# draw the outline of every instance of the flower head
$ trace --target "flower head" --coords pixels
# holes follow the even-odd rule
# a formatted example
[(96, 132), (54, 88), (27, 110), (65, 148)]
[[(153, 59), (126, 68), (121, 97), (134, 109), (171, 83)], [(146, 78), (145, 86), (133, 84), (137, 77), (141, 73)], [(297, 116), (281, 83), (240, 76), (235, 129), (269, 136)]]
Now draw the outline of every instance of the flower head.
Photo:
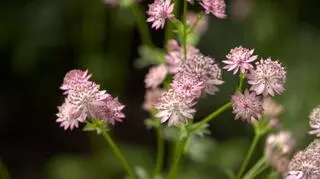
[(103, 120), (105, 123), (114, 125), (116, 121), (121, 122), (122, 122), (122, 120), (125, 116), (123, 112), (122, 111), (125, 106), (121, 104), (118, 100), (118, 98), (114, 98), (110, 96), (108, 97), (102, 101), (100, 101), (94, 102), (89, 105), (89, 112), (92, 118)]
[(318, 152), (305, 150), (297, 153), (291, 160), (289, 164), (288, 174), (287, 175), (286, 179), (291, 178), (295, 178), (293, 177), (304, 179), (318, 179), (320, 176), (320, 153)]
[(59, 118), (55, 121), (61, 124), (59, 125), (64, 128), (66, 131), (69, 127), (72, 131), (73, 128), (77, 128), (79, 127), (79, 123), (81, 123), (85, 121), (87, 117), (87, 113), (83, 110), (78, 109), (77, 106), (74, 105), (67, 102), (66, 102), (57, 108), (59, 112), (55, 115)]
[(265, 60), (261, 59), (260, 62), (255, 63), (257, 64), (256, 69), (251, 71), (251, 72), (248, 76), (248, 82), (251, 86), (250, 90), (255, 91), (257, 95), (263, 94), (265, 96), (269, 94), (269, 95), (273, 96), (276, 94), (281, 94), (284, 90), (284, 84), (286, 80), (286, 70), (281, 65), (278, 61), (272, 61), (271, 59), (267, 59)]
[(224, 0), (200, 0), (200, 4), (204, 9), (206, 14), (210, 14), (210, 13), (214, 15), (218, 18), (223, 19), (227, 17), (225, 10), (226, 9), (226, 5)]
[(279, 104), (270, 97), (265, 97), (263, 101), (263, 115), (267, 117), (269, 120), (269, 125), (272, 127), (279, 128), (281, 125), (279, 118), (278, 118), (284, 110), (283, 106), (280, 104)]
[(264, 97), (263, 103), (264, 115), (269, 117), (272, 118), (277, 118), (284, 110), (283, 106), (275, 101), (270, 97), (266, 97), (265, 99)]
[(243, 94), (238, 91), (237, 91), (235, 95), (232, 96), (233, 108), (233, 112), (235, 115), (235, 119), (239, 119), (246, 120), (249, 122), (253, 122), (260, 119), (261, 116), (263, 112), (262, 103), (262, 101), (260, 97), (255, 95), (254, 93), (249, 93), (248, 90), (245, 90), (244, 94)]
[(203, 82), (198, 80), (196, 76), (190, 75), (184, 73), (180, 74), (176, 74), (172, 83), (171, 84), (172, 89), (183, 96), (188, 100), (192, 101), (195, 99), (200, 97), (204, 88), (205, 87)]
[(280, 156), (289, 154), (293, 149), (295, 145), (295, 142), (293, 138), (291, 133), (287, 131), (281, 131), (276, 134), (272, 134), (267, 137), (265, 151), (265, 155), (270, 159), (280, 155)]
[[(166, 58), (168, 65), (168, 69), (169, 73), (174, 74), (178, 72), (179, 68), (182, 64), (184, 61), (184, 55), (183, 48), (181, 48), (175, 40), (170, 40), (168, 43), (167, 47), (168, 49), (168, 54), (166, 57)], [(200, 52), (199, 51), (197, 48), (196, 48), (190, 45), (187, 45), (187, 59), (193, 58), (193, 56)]]
[(184, 64), (180, 67), (179, 72), (180, 74), (184, 73), (198, 77), (198, 81), (199, 81), (203, 82), (205, 86), (205, 92), (212, 95), (219, 90), (216, 85), (220, 85), (224, 83), (223, 82), (221, 76), (221, 69), (217, 66), (219, 65), (215, 64), (213, 59), (209, 57), (205, 56), (200, 53), (199, 53), (190, 58), (188, 58)]
[(190, 11), (189, 13), (188, 11), (187, 18), (187, 24), (189, 27), (193, 27), (194, 25), (194, 30), (199, 34), (201, 34), (207, 30), (208, 26), (208, 20), (207, 16), (205, 16), (200, 19), (197, 18), (199, 18), (199, 14), (195, 13)]
[(148, 17), (147, 22), (152, 22), (152, 28), (159, 29), (159, 28), (163, 28), (165, 24), (165, 20), (167, 19), (171, 19), (174, 17), (173, 12), (174, 4), (171, 4), (171, 0), (154, 0), (154, 2), (153, 3), (149, 5), (149, 10), (148, 8), (147, 14), (149, 15), (149, 19)]
[(171, 126), (173, 125), (176, 126), (180, 124), (186, 124), (188, 119), (193, 119), (193, 115), (196, 111), (196, 110), (192, 108), (195, 104), (187, 100), (182, 96), (178, 93), (177, 93), (172, 90), (170, 90), (163, 93), (159, 101), (154, 107), (160, 111), (155, 116), (160, 118), (162, 123), (168, 121), (168, 125)]
[(315, 135), (319, 137), (320, 137), (320, 106), (319, 106), (315, 108), (314, 108), (309, 117), (310, 118), (309, 123), (309, 124), (313, 130), (309, 131), (309, 134)]
[(69, 90), (69, 91), (66, 101), (67, 99), (67, 102), (77, 106), (78, 109), (82, 109), (87, 110), (89, 104), (95, 102), (104, 100), (108, 97), (111, 96), (105, 91), (100, 91), (100, 86), (93, 82), (87, 82), (85, 83), (81, 83), (77, 85), (73, 86), (73, 88)]
[(159, 97), (160, 99), (162, 92), (163, 94), (163, 90), (158, 88), (154, 88), (156, 89), (150, 89), (146, 91), (144, 99), (143, 109), (147, 111), (153, 109), (155, 104), (159, 102)]
[(167, 74), (167, 67), (164, 65), (162, 64), (151, 68), (150, 69), (148, 73), (145, 78), (145, 84), (146, 88), (155, 88), (159, 86), (163, 81), (165, 78)]
[(77, 69), (73, 69), (75, 70), (72, 70), (67, 73), (66, 74), (63, 80), (63, 83), (60, 88), (61, 89), (65, 91), (65, 94), (67, 94), (69, 89), (70, 89), (75, 85), (86, 82), (90, 79), (91, 75), (92, 74), (88, 74), (88, 70), (84, 71)]
[(253, 55), (254, 50), (246, 49), (241, 46), (230, 50), (229, 54), (227, 55), (226, 56), (227, 60), (222, 61), (227, 65), (223, 68), (226, 69), (229, 71), (233, 71), (233, 74), (235, 74), (239, 71), (242, 73), (244, 73), (248, 71), (249, 70), (253, 69), (253, 65), (250, 63), (257, 59), (257, 55)]

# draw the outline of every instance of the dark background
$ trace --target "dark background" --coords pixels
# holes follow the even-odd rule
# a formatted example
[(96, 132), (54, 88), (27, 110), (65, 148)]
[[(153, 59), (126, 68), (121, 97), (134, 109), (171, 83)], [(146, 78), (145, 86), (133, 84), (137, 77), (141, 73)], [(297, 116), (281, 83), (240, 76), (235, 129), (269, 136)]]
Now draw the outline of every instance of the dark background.
[[(25, 179), (74, 179), (123, 178), (124, 172), (114, 156), (100, 137), (79, 130), (65, 131), (56, 124), (55, 114), (64, 97), (59, 89), (65, 72), (75, 68), (88, 69), (93, 75), (93, 79), (114, 96), (118, 96), (125, 106), (126, 119), (114, 127), (112, 134), (120, 144), (129, 160), (149, 170), (154, 161), (155, 151), (154, 131), (145, 129), (143, 122), (149, 115), (142, 110), (144, 91), (143, 79), (148, 69), (135, 69), (134, 62), (138, 55), (138, 48), (141, 43), (130, 9), (109, 6), (98, 0), (18, 0), (16, 1), (2, 1), (0, 8), (0, 24), (1, 83), (0, 94), (0, 158), (6, 166), (12, 178)], [(307, 135), (309, 111), (320, 103), (320, 35), (319, 0), (230, 0), (227, 4), (228, 20), (219, 20), (210, 15), (208, 30), (202, 37), (198, 46), (202, 52), (215, 58), (219, 64), (231, 47), (242, 45), (255, 49), (260, 56), (279, 60), (288, 68), (288, 78), (285, 93), (276, 99), (285, 106), (285, 112), (281, 118), (284, 129), (292, 131), (297, 141), (297, 150), (305, 145), (312, 139)], [(211, 126), (213, 139), (208, 140), (214, 147), (210, 161), (195, 161), (196, 164), (191, 164), (192, 156), (186, 162), (185, 178), (214, 178), (219, 171), (212, 170), (219, 162), (220, 168), (226, 167), (237, 168), (249, 144), (252, 134), (251, 125), (233, 120), (230, 110), (212, 122)], [(225, 83), (217, 95), (209, 97), (201, 101), (195, 119), (200, 119), (222, 104), (228, 101), (238, 79), (225, 72), (224, 77)], [(153, 40), (159, 47), (163, 46), (163, 31), (151, 30)], [(143, 2), (145, 8), (149, 2)], [(263, 148), (263, 142), (261, 142), (261, 152)]]

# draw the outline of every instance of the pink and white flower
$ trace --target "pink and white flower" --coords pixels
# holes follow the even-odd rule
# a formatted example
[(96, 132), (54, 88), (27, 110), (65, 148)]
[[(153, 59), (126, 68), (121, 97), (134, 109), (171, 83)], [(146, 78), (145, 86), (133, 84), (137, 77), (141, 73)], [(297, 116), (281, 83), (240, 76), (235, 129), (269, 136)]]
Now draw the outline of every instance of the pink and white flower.
[(145, 78), (145, 87), (148, 88), (155, 88), (159, 86), (164, 80), (167, 74), (168, 70), (166, 66), (162, 64), (161, 65), (155, 66), (151, 68), (150, 69), (148, 73)]
[(235, 115), (235, 119), (247, 120), (249, 122), (254, 122), (260, 119), (262, 115), (263, 112), (262, 103), (261, 97), (255, 95), (255, 93), (249, 93), (249, 91), (247, 90), (245, 90), (244, 94), (238, 91), (232, 97), (233, 108), (233, 112)]
[(164, 92), (161, 97), (159, 101), (160, 102), (155, 105), (155, 108), (160, 111), (155, 115), (155, 116), (161, 119), (162, 124), (163, 123), (167, 121), (169, 126), (177, 126), (181, 124), (186, 124), (188, 121), (188, 119), (193, 119), (193, 115), (196, 111), (196, 110), (192, 108), (195, 104), (196, 103), (192, 103), (184, 98), (181, 94), (177, 93), (171, 89), (171, 90)]
[(206, 14), (210, 14), (210, 13), (216, 16), (217, 18), (224, 19), (227, 17), (225, 8), (226, 10), (226, 5), (224, 0), (200, 0), (200, 4), (204, 9)]
[(265, 60), (261, 58), (260, 62), (255, 63), (257, 65), (255, 70), (252, 70), (248, 76), (248, 82), (251, 86), (250, 90), (255, 92), (258, 96), (259, 95), (263, 94), (264, 96), (269, 95), (273, 96), (276, 94), (281, 94), (284, 90), (284, 84), (286, 80), (286, 71), (278, 61), (272, 61), (270, 58)]
[(257, 55), (253, 55), (254, 50), (253, 49), (251, 50), (244, 48), (241, 46), (230, 50), (230, 51), (228, 55), (226, 55), (227, 60), (223, 60), (223, 64), (224, 63), (227, 65), (223, 68), (226, 69), (228, 70), (226, 71), (233, 71), (233, 74), (235, 74), (239, 71), (241, 72), (239, 73), (244, 73), (252, 69), (253, 69), (253, 65), (250, 63), (257, 59)]
[(149, 15), (149, 19), (148, 17), (147, 22), (151, 22), (152, 24), (152, 28), (158, 29), (160, 28), (164, 28), (165, 23), (166, 19), (170, 19), (174, 18), (173, 12), (174, 4), (171, 4), (171, 0), (154, 0), (154, 2), (153, 3), (149, 5), (149, 10), (148, 8), (147, 14)]

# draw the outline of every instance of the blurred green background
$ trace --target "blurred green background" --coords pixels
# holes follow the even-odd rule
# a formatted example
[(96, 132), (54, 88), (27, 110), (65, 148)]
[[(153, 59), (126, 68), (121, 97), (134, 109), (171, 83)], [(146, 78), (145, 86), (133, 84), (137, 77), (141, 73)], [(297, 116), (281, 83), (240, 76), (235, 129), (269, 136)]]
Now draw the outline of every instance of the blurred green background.
[[(144, 76), (147, 72), (147, 68), (137, 69), (134, 64), (139, 55), (140, 38), (130, 9), (106, 5), (100, 0), (28, 0), (8, 1), (4, 0), (0, 8), (0, 41), (1, 67), (0, 110), (0, 158), (6, 166), (12, 178), (33, 179), (123, 179), (125, 172), (111, 151), (101, 138), (79, 130), (63, 131), (55, 122), (56, 106), (63, 102), (63, 97), (59, 89), (64, 75), (67, 71), (75, 68), (88, 69), (93, 74), (93, 79), (114, 96), (118, 96), (121, 102), (125, 104), (126, 120), (113, 128), (112, 134), (128, 158), (138, 169), (143, 178), (144, 172), (150, 172), (154, 163), (155, 153), (155, 140), (154, 131), (146, 129), (143, 122), (149, 115), (141, 109), (144, 93)], [(227, 5), (228, 20), (219, 20), (211, 15), (209, 19), (209, 28), (202, 37), (198, 46), (204, 54), (213, 56), (220, 65), (226, 54), (231, 48), (241, 45), (250, 48), (254, 48), (257, 54), (265, 58), (279, 59), (288, 69), (288, 77), (285, 93), (276, 99), (285, 106), (285, 112), (281, 118), (283, 128), (292, 131), (297, 141), (297, 150), (303, 148), (312, 138), (306, 134), (308, 127), (308, 116), (312, 108), (320, 104), (320, 22), (318, 12), (320, 3), (316, 0), (228, 0)], [(250, 124), (234, 121), (230, 109), (211, 123), (212, 136), (194, 141), (181, 169), (180, 177), (186, 179), (200, 179), (227, 178), (228, 170), (235, 170), (239, 167), (253, 134)], [(226, 72), (222, 75), (226, 82), (217, 95), (208, 97), (200, 102), (196, 116), (197, 121), (229, 100), (238, 79)], [(164, 32), (151, 30), (153, 40), (158, 47), (162, 47)], [(260, 145), (260, 150), (254, 156), (256, 160), (263, 150), (264, 141)], [(143, 1), (144, 10), (151, 1)]]

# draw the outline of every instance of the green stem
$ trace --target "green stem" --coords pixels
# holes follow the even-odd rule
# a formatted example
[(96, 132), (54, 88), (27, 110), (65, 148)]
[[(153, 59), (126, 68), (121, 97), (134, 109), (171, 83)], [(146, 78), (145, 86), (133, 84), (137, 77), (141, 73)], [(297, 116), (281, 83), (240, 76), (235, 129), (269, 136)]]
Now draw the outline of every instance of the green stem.
[(184, 4), (183, 5), (183, 48), (184, 56), (184, 60), (186, 60), (187, 54), (187, 28), (188, 30), (187, 25), (187, 0), (183, 0)]
[(168, 174), (167, 179), (171, 179), (174, 178), (175, 175), (179, 166), (179, 164), (183, 155), (184, 151), (184, 148), (186, 144), (187, 140), (187, 138), (183, 138), (185, 139), (180, 140), (178, 144), (176, 144), (176, 148), (174, 161)]
[(210, 114), (205, 118), (199, 122), (196, 123), (191, 127), (190, 132), (193, 132), (200, 128), (207, 123), (223, 112), (228, 109), (233, 105), (231, 104), (233, 103), (229, 102), (225, 104)]
[(246, 169), (247, 166), (252, 156), (253, 152), (256, 147), (261, 136), (261, 135), (256, 132), (253, 140), (246, 156), (244, 162), (243, 162), (239, 171), (236, 177), (236, 179), (240, 179)]
[(243, 179), (250, 179), (254, 178), (258, 175), (268, 167), (267, 163), (267, 159), (264, 155), (248, 172), (244, 175)]
[(162, 169), (163, 165), (164, 150), (164, 146), (163, 127), (160, 125), (157, 129), (157, 151), (156, 166), (153, 173), (153, 179), (154, 179), (158, 176)]
[[(165, 34), (164, 44), (165, 48), (169, 39), (173, 38), (173, 30), (174, 26), (173, 22), (169, 21), (168, 20), (168, 25), (167, 23)], [(180, 0), (174, 0), (174, 7), (173, 14), (176, 16), (174, 17), (178, 17), (179, 13), (179, 10)]]
[(134, 173), (132, 168), (130, 166), (122, 153), (119, 148), (115, 143), (108, 133), (109, 132), (102, 132), (102, 134), (105, 139), (108, 143), (114, 152), (121, 162), (124, 167), (127, 171), (130, 178), (133, 179), (137, 179), (137, 178)]
[(146, 19), (143, 11), (142, 11), (140, 6), (135, 3), (134, 3), (130, 6), (135, 17), (136, 23), (137, 23), (139, 32), (141, 36), (143, 44), (148, 46), (150, 47), (154, 47), (153, 42), (152, 44), (151, 36), (149, 32), (148, 24), (147, 24), (145, 19)]
[(243, 84), (244, 79), (246, 78), (246, 74), (241, 73), (240, 76), (240, 80), (237, 90), (241, 92), (242, 92)]

